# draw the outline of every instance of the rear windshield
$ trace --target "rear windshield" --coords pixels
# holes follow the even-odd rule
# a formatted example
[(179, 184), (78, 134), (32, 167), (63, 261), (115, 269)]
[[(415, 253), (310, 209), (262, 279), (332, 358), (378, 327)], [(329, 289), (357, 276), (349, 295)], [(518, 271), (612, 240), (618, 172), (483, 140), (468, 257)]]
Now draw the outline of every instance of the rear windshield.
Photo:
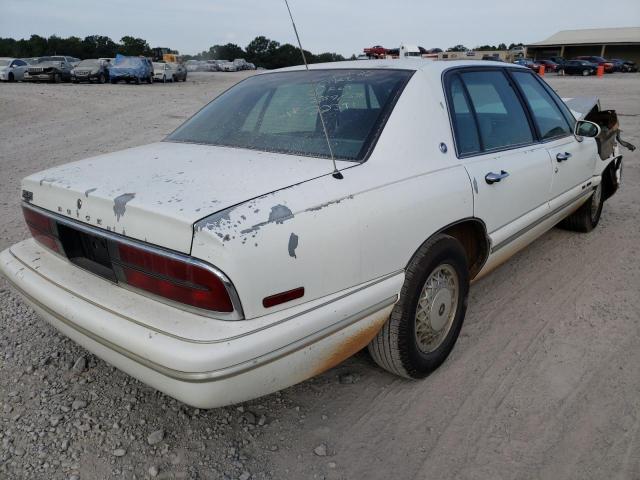
[(169, 141), (197, 143), (328, 158), (330, 154), (318, 112), (317, 97), (335, 159), (362, 161), (375, 141), (399, 94), (414, 72), (405, 70), (336, 69), (269, 73), (248, 78), (215, 99), (168, 137)]

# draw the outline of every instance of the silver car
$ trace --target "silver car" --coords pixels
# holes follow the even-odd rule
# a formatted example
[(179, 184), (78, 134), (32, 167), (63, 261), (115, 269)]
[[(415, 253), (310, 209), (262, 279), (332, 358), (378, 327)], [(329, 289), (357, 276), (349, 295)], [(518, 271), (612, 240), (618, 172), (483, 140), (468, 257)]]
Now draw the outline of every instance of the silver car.
[(24, 74), (29, 64), (25, 60), (14, 58), (2, 57), (4, 58), (0, 58), (0, 81), (6, 81), (10, 82), (23, 80)]

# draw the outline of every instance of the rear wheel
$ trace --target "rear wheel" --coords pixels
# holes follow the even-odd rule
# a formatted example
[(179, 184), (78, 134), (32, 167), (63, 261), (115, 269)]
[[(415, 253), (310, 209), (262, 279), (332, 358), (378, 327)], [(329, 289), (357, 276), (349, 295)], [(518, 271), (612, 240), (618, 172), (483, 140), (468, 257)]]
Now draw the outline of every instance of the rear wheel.
[(596, 188), (590, 198), (576, 211), (560, 223), (560, 227), (570, 230), (585, 233), (592, 231), (598, 225), (601, 215), (604, 202), (603, 193), (603, 186), (602, 181)]
[(15, 77), (14, 77), (13, 73), (9, 73), (8, 77), (8, 81), (10, 82), (14, 82), (15, 81)]
[(141, 83), (141, 81), (139, 77), (136, 77), (135, 79), (135, 83), (136, 85), (140, 85)]
[(582, 75), (585, 76), (589, 76), (590, 74), (590, 70), (586, 69), (582, 71)]
[(98, 77), (98, 83), (103, 84), (104, 84), (106, 80), (105, 77), (103, 73), (100, 73)]
[(60, 74), (55, 74), (53, 78), (53, 82), (56, 83), (61, 83), (62, 79)]
[(460, 243), (452, 237), (445, 235), (438, 235), (422, 245), (406, 269), (405, 281), (401, 291), (399, 300), (394, 307), (389, 319), (367, 348), (378, 365), (391, 372), (407, 378), (423, 378), (443, 363), (453, 348), (457, 339), (465, 316), (469, 286), (469, 277), (466, 253)]

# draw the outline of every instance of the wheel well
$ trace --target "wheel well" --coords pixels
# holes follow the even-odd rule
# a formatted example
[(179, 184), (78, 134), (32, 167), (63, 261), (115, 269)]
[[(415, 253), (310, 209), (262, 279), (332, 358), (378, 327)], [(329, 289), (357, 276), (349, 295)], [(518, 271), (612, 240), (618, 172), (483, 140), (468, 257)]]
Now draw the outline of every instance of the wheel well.
[(470, 279), (473, 279), (480, 271), (484, 265), (489, 255), (490, 244), (484, 223), (478, 219), (467, 219), (449, 226), (438, 232), (448, 235), (457, 239), (466, 251), (469, 268)]

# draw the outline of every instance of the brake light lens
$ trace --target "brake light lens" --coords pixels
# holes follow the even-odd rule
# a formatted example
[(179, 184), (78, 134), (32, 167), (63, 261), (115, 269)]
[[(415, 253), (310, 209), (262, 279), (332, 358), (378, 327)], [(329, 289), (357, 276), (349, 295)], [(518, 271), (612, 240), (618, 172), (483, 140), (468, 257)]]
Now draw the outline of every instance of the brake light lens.
[(124, 277), (118, 279), (132, 286), (174, 301), (198, 308), (220, 312), (233, 312), (234, 308), (228, 292), (222, 280), (213, 272), (201, 266), (163, 255), (127, 244), (118, 244), (119, 259), (118, 264)]
[(61, 253), (56, 239), (51, 220), (47, 217), (33, 210), (23, 207), (22, 208), (24, 217), (28, 228), (34, 239), (47, 248), (57, 253)]

